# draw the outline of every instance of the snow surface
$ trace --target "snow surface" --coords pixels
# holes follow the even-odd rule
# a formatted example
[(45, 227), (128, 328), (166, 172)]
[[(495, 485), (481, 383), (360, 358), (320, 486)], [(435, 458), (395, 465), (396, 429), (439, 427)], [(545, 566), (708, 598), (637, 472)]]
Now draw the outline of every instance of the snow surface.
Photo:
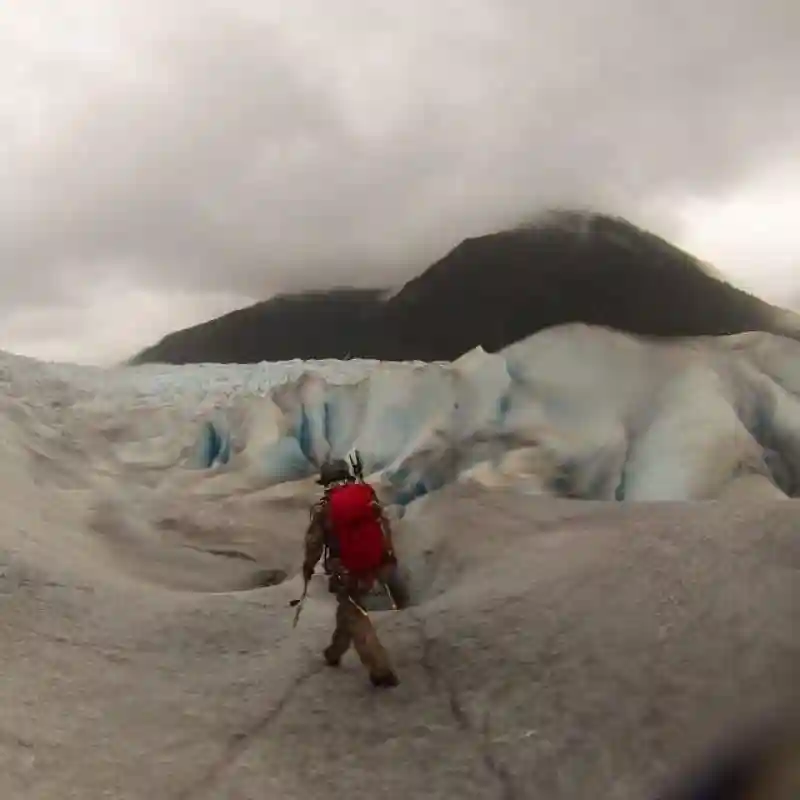
[[(0, 462), (5, 517), (0, 538), (0, 704), (0, 797), (334, 798), (379, 793), (389, 797), (623, 798), (648, 796), (691, 757), (732, 727), (797, 703), (798, 641), (797, 585), (800, 481), (800, 343), (761, 333), (659, 344), (575, 324), (542, 332), (498, 354), (472, 351), (453, 364), (385, 364), (364, 361), (96, 369), (0, 355)], [(319, 654), (333, 628), (333, 604), (322, 583), (317, 584), (294, 632), (288, 602), (299, 590), (301, 542), (318, 464), (356, 448), (399, 521), (396, 541), (414, 598), (411, 610), (375, 616), (402, 680), (400, 688), (376, 695), (352, 653), (339, 673), (321, 668)]]

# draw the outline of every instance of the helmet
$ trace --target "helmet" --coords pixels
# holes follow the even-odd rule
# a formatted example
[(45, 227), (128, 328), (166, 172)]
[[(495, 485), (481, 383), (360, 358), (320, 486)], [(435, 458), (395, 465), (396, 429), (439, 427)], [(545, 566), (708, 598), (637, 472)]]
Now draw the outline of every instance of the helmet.
[(320, 476), (317, 482), (319, 485), (326, 486), (339, 481), (345, 481), (353, 479), (348, 463), (342, 459), (336, 459), (322, 464), (320, 471)]

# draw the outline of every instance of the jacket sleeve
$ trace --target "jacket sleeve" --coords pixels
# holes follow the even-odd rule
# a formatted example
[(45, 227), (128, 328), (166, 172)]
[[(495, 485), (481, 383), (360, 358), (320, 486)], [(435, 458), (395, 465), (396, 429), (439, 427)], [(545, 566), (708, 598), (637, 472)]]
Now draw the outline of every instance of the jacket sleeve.
[(383, 532), (387, 555), (394, 559), (394, 550), (392, 528), (383, 506), (375, 494), (373, 492), (373, 508), (380, 523)]
[(305, 534), (304, 549), (303, 575), (305, 580), (309, 580), (316, 565), (323, 553), (325, 537), (325, 503), (319, 502), (311, 509), (311, 519)]

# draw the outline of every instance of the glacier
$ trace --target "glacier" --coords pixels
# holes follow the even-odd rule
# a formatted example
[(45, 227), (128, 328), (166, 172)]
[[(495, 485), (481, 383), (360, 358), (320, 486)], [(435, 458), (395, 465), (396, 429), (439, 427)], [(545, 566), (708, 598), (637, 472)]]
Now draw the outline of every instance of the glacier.
[[(309, 362), (102, 369), (41, 362), (0, 352), (0, 472), (4, 523), (0, 531), (0, 796), (37, 799), (55, 797), (297, 798), (327, 800), (380, 793), (391, 796), (584, 800), (651, 797), (728, 732), (800, 709), (797, 580), (800, 563), (800, 342), (760, 333), (659, 342), (577, 324), (547, 329), (496, 354), (474, 350), (452, 363)], [(301, 592), (301, 544), (320, 462), (356, 450), (395, 520), (397, 551), (410, 584), (413, 605), (402, 612), (375, 612), (376, 628), (395, 662), (402, 684), (389, 694), (375, 695), (352, 654), (332, 673), (319, 662), (333, 625), (333, 604), (323, 581), (314, 581), (298, 628), (287, 603)]]
[(383, 364), (351, 362), (348, 374), (320, 364), (294, 377), (283, 368), (263, 367), (258, 391), (241, 394), (232, 408), (205, 421), (198, 438), (198, 467), (227, 466), (257, 474), (264, 486), (309, 478), (327, 457), (342, 457), (356, 449), (363, 455), (368, 476), (380, 486), (387, 501), (402, 507), (455, 481), (471, 480), (491, 485), (514, 485), (526, 491), (589, 500), (659, 501), (708, 499), (744, 487), (774, 496), (795, 497), (800, 491), (800, 347), (795, 341), (758, 333), (681, 343), (649, 343), (609, 330), (574, 325), (545, 331), (493, 355), (477, 348), (452, 364)]

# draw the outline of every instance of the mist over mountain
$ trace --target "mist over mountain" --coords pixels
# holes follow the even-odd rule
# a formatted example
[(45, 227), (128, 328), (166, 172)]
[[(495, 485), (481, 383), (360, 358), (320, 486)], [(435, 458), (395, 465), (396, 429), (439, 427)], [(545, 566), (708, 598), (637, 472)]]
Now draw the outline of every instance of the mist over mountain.
[(757, 330), (800, 338), (800, 321), (795, 317), (723, 281), (714, 269), (661, 238), (618, 217), (579, 211), (553, 211), (527, 225), (466, 240), (397, 291), (389, 287), (362, 289), (341, 288), (281, 295), (171, 334), (134, 356), (130, 363), (248, 363), (302, 359), (373, 358), (383, 360), (452, 360), (479, 345), (491, 353), (542, 329), (575, 321), (647, 336), (674, 337), (730, 334)]

